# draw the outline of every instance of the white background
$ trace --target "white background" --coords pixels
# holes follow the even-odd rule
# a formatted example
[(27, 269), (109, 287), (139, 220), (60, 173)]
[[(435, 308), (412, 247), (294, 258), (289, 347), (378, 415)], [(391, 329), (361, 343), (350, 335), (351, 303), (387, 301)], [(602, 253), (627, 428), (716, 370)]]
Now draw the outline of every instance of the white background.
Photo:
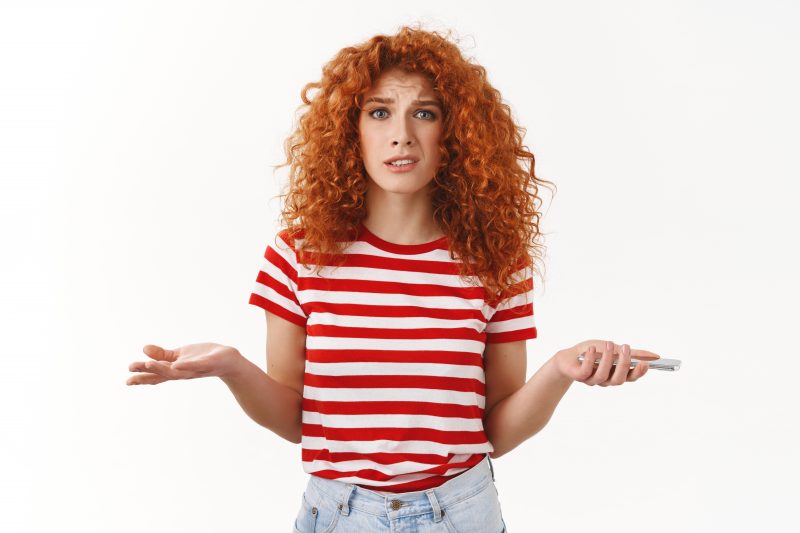
[(319, 78), (322, 66), (341, 48), (420, 20), (431, 30), (456, 30), (466, 54), (484, 66), (522, 126), (537, 161), (536, 174), (558, 184), (552, 200), (546, 190), (543, 226), (547, 248), (545, 281), (536, 287), (537, 339), (528, 342), (528, 376), (557, 351), (587, 338), (606, 338), (684, 361), (679, 373), (650, 371), (641, 382), (605, 388), (573, 384), (546, 429), (494, 463), (503, 512), (510, 532), (557, 531), (636, 532), (787, 531), (797, 527), (798, 425), (796, 320), (798, 316), (797, 195), (800, 106), (798, 6), (790, 1), (550, 2), (428, 2), (203, 2), (3, 2), (0, 11), (0, 139), (3, 361), (0, 394), (0, 530), (11, 532), (289, 532), (306, 482), (298, 448), (252, 422), (217, 377), (128, 388), (128, 366), (148, 342), (173, 347), (205, 340), (235, 346), (248, 358), (265, 368), (264, 311), (246, 304), (267, 244), (278, 227), (278, 189), (286, 175), (269, 167), (283, 161), (283, 139), (291, 132), (302, 86)]

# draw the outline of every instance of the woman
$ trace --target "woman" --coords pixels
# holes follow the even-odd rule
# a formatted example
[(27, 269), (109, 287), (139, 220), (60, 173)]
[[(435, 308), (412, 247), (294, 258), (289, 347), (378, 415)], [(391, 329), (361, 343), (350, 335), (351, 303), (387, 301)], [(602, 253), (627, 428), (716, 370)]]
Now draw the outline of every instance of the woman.
[(456, 45), (438, 33), (405, 27), (393, 36), (379, 35), (359, 45), (341, 50), (324, 68), (321, 82), (308, 84), (301, 93), (306, 110), (286, 146), (290, 180), (283, 213), (284, 227), (268, 247), (249, 302), (266, 310), (267, 330), (267, 374), (232, 347), (196, 343), (169, 351), (149, 344), (143, 350), (153, 361), (132, 363), (130, 385), (174, 380), (219, 375), (251, 418), (286, 439), (302, 445), (303, 468), (310, 476), (294, 526), (295, 532), (334, 531), (505, 532), (490, 458), (499, 458), (542, 429), (573, 381), (604, 386), (639, 380), (648, 368), (642, 363), (630, 369), (631, 357), (654, 360), (658, 355), (608, 341), (588, 340), (558, 352), (526, 383), (526, 340), (537, 337), (532, 306), (534, 259), (540, 257), (538, 184), (547, 183), (534, 175), (534, 156), (522, 144), (522, 133), (481, 67), (465, 59)]

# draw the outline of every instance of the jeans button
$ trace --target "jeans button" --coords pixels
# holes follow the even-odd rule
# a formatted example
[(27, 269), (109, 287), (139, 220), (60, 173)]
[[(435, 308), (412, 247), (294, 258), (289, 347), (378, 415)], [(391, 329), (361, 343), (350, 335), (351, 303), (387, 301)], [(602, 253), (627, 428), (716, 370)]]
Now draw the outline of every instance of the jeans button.
[(398, 500), (394, 499), (390, 502), (393, 510), (398, 510), (402, 506), (402, 502)]
[(317, 513), (317, 509), (316, 507), (312, 507), (311, 512), (311, 513), (315, 515)]

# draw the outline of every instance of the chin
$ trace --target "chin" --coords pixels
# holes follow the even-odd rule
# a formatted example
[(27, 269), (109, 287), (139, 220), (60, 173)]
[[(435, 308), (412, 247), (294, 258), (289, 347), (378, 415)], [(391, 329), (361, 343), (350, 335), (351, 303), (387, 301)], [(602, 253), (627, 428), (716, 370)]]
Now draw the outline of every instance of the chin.
[(414, 194), (427, 187), (428, 183), (388, 183), (382, 180), (373, 180), (375, 183), (375, 187), (385, 192), (403, 194)]
[(405, 174), (398, 174), (389, 176), (379, 175), (377, 180), (370, 175), (368, 176), (376, 188), (380, 189), (386, 192), (404, 194), (411, 194), (416, 193), (423, 189), (429, 187), (434, 178), (424, 180)]

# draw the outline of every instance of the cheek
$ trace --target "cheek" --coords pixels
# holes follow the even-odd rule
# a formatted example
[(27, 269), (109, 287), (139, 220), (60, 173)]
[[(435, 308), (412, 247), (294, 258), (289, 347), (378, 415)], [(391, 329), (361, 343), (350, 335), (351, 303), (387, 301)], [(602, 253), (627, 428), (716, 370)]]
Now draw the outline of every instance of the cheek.
[(425, 143), (427, 147), (434, 146), (438, 146), (441, 140), (442, 134), (441, 127), (437, 128), (430, 128), (425, 130), (422, 134)]
[(368, 129), (362, 129), (359, 134), (359, 139), (362, 155), (365, 161), (371, 160), (372, 158), (377, 157), (377, 146), (379, 142), (376, 134)]
[(437, 131), (432, 133), (426, 137), (425, 142), (426, 154), (432, 163), (438, 164), (441, 157), (440, 151), (441, 137), (441, 132)]

